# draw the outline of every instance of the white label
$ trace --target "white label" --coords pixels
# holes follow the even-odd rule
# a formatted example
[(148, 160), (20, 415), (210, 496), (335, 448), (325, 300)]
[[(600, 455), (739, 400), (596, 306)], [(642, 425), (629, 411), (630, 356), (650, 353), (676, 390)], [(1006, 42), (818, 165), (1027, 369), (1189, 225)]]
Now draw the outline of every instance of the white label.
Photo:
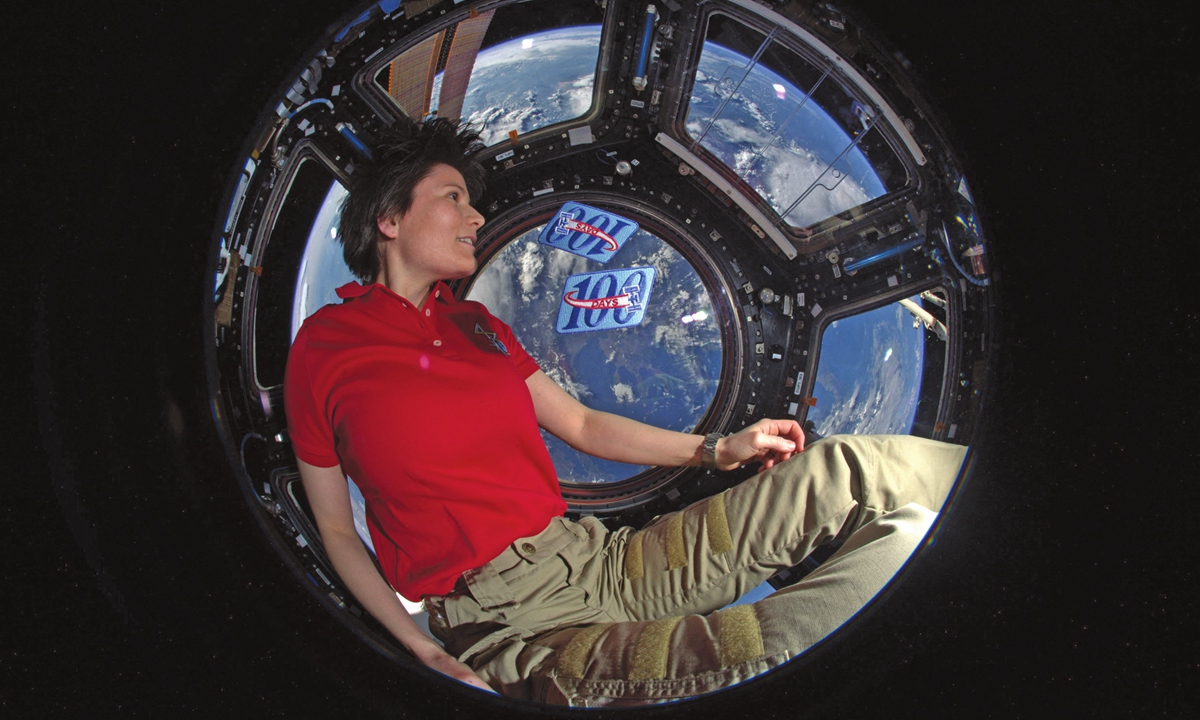
[(795, 383), (793, 387), (793, 394), (798, 395), (800, 394), (805, 374), (803, 371), (799, 371)]
[(947, 436), (948, 439), (954, 439), (956, 435), (957, 431), (957, 424), (951, 424)]
[(630, 100), (630, 106), (636, 108), (644, 108), (645, 106), (644, 101), (638, 100)]
[(580, 127), (569, 129), (568, 134), (570, 145), (573, 146), (592, 143), (594, 139), (590, 126), (586, 125)]
[(787, 412), (790, 415), (795, 416), (798, 414), (799, 406), (797, 402), (793, 402), (789, 404)]
[(894, 287), (898, 286), (898, 278), (894, 275), (892, 275), (887, 278), (888, 287)]
[(514, 156), (514, 150), (510, 150), (495, 156), (494, 161), (501, 161)]
[(822, 310), (821, 306), (815, 302), (811, 309), (811, 313), (813, 317), (816, 317)]
[(554, 191), (554, 188), (547, 188), (539, 190), (533, 192), (533, 196), (540, 196)]

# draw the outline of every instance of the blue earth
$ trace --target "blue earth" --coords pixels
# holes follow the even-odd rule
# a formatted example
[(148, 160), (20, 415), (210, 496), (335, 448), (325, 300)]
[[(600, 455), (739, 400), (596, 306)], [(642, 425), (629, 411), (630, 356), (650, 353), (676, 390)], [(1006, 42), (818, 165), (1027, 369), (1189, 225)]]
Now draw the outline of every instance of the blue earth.
[[(803, 102), (804, 91), (761, 63), (742, 79), (750, 58), (717, 44), (706, 41), (701, 55), (686, 120), (687, 131), (736, 172), (781, 214), (815, 182), (820, 182), (786, 217), (793, 226), (807, 226), (885, 194), (886, 189), (862, 151), (855, 147), (846, 131), (817, 102)], [(482, 130), (482, 139), (489, 145), (503, 141), (513, 129), (520, 134), (585, 115), (591, 106), (601, 27), (596, 25), (543, 31), (499, 44), (479, 52), (463, 103), (463, 119)], [(440, 75), (431, 96), (439, 97)]]
[[(509, 325), (528, 352), (537, 359), (542, 369), (579, 401), (591, 407), (669, 429), (690, 432), (707, 411), (717, 391), (722, 358), (721, 338), (711, 298), (698, 274), (674, 248), (640, 228), (607, 264), (538, 243), (539, 225), (507, 245), (483, 268), (467, 297), (481, 302)], [(650, 266), (657, 270), (643, 321), (636, 326), (567, 334), (556, 333), (555, 324), (568, 276), (613, 268)], [(582, 484), (619, 481), (645, 469), (580, 453), (543, 431), (559, 477), (564, 481)]]
[[(510, 131), (515, 130), (520, 134), (585, 115), (591, 106), (602, 26), (589, 25), (551, 30), (514, 39), (482, 50), (478, 55), (463, 101), (462, 116), (468, 123), (482, 129), (481, 138), (488, 146), (507, 139)], [(440, 90), (440, 77), (435, 82), (432, 95), (438, 97)]]
[[(807, 417), (814, 422), (814, 428), (822, 437), (836, 434), (906, 434), (910, 432), (915, 414), (924, 363), (924, 329), (914, 326), (913, 316), (897, 302), (873, 310), (834, 321), (824, 331), (812, 395), (818, 403), (810, 409)], [(920, 306), (920, 297), (908, 298)]]
[(847, 151), (854, 139), (815, 101), (804, 102), (804, 92), (765, 65), (757, 63), (748, 75), (744, 72), (751, 59), (720, 45), (706, 41), (702, 50), (686, 120), (687, 132), (733, 170), (782, 215), (817, 180), (821, 183), (785, 217), (792, 226), (805, 227), (885, 194), (886, 189), (862, 151), (856, 146)]

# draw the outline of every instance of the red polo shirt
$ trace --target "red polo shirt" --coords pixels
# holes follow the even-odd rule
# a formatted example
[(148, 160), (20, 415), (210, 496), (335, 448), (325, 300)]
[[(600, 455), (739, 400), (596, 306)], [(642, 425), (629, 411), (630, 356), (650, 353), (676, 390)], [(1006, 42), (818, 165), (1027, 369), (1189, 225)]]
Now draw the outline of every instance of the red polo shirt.
[(341, 466), (363, 491), (373, 545), (386, 579), (406, 598), (448, 594), (463, 571), (486, 564), (517, 538), (536, 534), (566, 509), (550, 457), (539, 432), (532, 400), (524, 380), (539, 368), (514, 337), (509, 327), (476, 302), (455, 300), (445, 285), (437, 284), (421, 310), (383, 285), (352, 283), (336, 290), (343, 304), (325, 306), (307, 319), (293, 342), (286, 369), (285, 404), (289, 435), (297, 458), (317, 467)]

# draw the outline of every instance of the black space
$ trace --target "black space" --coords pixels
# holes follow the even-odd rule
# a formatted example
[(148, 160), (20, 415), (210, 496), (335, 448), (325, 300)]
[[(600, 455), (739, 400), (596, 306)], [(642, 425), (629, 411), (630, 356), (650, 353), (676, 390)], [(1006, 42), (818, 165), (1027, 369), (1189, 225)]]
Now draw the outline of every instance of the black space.
[[(879, 33), (908, 56), (963, 156), (999, 276), (1001, 326), (998, 373), (978, 470), (934, 545), (895, 592), (848, 631), (770, 678), (676, 709), (683, 715), (710, 717), (1187, 717), (1196, 711), (1200, 669), (1196, 572), (1200, 561), (1190, 523), (1199, 500), (1196, 257), (1197, 170), (1189, 109), (1197, 88), (1194, 27), (1181, 4), (914, 1), (863, 7)], [(221, 196), (247, 134), (272, 95), (327, 26), (350, 13), (313, 0), (185, 3), (116, 2), (6, 4), (3, 102), (5, 242), (12, 284), (4, 294), (7, 435), (0, 566), (8, 601), (0, 637), (0, 714), (6, 717), (289, 716), (518, 717), (516, 706), (493, 704), (380, 659), (302, 592), (249, 513), (219, 445), (206, 396), (201, 334), (206, 255)]]

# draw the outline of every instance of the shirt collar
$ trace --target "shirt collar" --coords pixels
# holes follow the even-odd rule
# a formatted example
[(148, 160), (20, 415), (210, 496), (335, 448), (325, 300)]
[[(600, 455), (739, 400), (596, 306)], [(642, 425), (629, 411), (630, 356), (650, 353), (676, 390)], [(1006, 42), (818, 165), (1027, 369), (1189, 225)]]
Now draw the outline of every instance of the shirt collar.
[(438, 301), (447, 305), (453, 305), (455, 301), (452, 293), (443, 281), (437, 281), (431, 291), (431, 295)]
[(357, 298), (367, 293), (375, 284), (365, 285), (355, 282), (350, 282), (336, 289), (337, 296), (343, 300)]
[[(337, 296), (344, 300), (357, 298), (365, 295), (373, 289), (379, 288), (386, 294), (402, 299), (387, 287), (379, 283), (362, 284), (357, 282), (350, 282), (336, 289)], [(431, 291), (431, 297), (437, 301), (449, 305), (454, 304), (453, 294), (443, 281), (437, 281)]]

